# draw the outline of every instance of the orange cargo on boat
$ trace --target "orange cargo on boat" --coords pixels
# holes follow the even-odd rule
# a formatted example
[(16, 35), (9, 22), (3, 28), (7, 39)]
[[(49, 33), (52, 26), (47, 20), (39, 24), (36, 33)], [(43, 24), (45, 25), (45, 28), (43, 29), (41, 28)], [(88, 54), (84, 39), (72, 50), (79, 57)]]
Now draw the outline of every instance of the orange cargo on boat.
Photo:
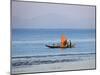
[(68, 45), (68, 40), (63, 34), (61, 37), (61, 47), (64, 47)]

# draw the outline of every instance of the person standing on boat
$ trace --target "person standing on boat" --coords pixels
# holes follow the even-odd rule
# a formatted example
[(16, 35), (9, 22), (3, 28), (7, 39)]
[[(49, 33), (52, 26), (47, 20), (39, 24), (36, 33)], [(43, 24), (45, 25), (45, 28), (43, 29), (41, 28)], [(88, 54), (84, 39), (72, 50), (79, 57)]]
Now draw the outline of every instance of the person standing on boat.
[(63, 34), (61, 37), (61, 47), (67, 47), (68, 45), (68, 38), (66, 38)]

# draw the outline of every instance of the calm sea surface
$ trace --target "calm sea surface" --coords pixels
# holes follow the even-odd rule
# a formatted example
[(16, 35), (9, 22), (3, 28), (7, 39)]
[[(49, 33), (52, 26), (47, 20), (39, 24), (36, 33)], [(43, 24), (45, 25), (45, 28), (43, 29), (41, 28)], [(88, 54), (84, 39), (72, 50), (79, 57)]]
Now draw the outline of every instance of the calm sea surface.
[[(74, 60), (84, 59), (84, 60), (93, 55), (95, 56), (95, 31), (94, 29), (90, 30), (92, 29), (12, 29), (12, 64), (13, 66), (30, 65), (36, 65), (52, 63), (63, 62), (76, 61)], [(59, 48), (51, 49), (46, 47), (45, 44), (60, 43), (60, 39), (62, 34), (66, 35), (65, 36), (71, 40), (71, 42), (75, 44), (75, 48), (57, 49)], [(29, 60), (30, 60), (32, 61), (31, 64), (27, 63), (24, 63)]]

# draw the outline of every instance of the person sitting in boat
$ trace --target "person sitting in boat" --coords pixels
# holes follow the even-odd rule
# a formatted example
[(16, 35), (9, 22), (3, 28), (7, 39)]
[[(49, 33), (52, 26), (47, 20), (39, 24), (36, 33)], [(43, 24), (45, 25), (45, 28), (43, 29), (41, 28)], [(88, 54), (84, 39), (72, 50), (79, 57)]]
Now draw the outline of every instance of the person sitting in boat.
[(71, 43), (71, 40), (69, 40), (69, 45), (70, 49), (72, 45)]
[(63, 35), (62, 34), (61, 41), (61, 47), (67, 47), (68, 45), (68, 39)]

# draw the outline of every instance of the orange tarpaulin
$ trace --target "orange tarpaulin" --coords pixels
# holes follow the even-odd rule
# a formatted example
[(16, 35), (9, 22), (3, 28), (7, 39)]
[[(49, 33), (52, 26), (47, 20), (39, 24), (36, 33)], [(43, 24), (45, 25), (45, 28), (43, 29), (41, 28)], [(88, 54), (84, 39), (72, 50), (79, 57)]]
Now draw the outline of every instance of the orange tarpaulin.
[(61, 37), (61, 47), (64, 47), (68, 45), (68, 38), (66, 38), (63, 34)]

